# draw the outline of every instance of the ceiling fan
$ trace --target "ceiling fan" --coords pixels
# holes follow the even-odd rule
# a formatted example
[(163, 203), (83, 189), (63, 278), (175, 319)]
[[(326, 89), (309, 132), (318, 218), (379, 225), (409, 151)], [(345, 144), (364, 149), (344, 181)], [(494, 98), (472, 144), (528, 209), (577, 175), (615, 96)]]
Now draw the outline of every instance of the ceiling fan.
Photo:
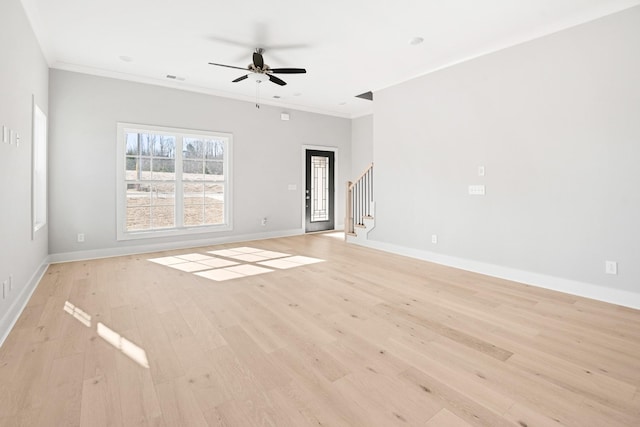
[(286, 85), (286, 82), (275, 76), (272, 74), (299, 74), (306, 73), (306, 69), (300, 68), (270, 68), (264, 61), (263, 54), (265, 49), (258, 48), (254, 51), (252, 59), (254, 61), (245, 68), (222, 64), (214, 63), (210, 62), (209, 65), (213, 65), (236, 69), (245, 70), (251, 72), (232, 81), (235, 83), (249, 78), (259, 83), (268, 80), (281, 86)]

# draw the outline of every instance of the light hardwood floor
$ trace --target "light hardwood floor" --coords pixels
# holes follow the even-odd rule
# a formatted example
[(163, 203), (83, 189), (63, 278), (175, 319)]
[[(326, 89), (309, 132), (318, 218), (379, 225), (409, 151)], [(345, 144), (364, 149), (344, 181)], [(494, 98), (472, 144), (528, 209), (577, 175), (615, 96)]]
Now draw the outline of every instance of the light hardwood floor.
[[(131, 425), (194, 426), (389, 426), (394, 425), (523, 427), (546, 426), (640, 426), (640, 311), (602, 303), (345, 244), (339, 240), (318, 234), (272, 240), (51, 265), (0, 352), (0, 425), (83, 426)], [(152, 262), (147, 259), (214, 250), (244, 246), (318, 258), (323, 262), (219, 282)]]

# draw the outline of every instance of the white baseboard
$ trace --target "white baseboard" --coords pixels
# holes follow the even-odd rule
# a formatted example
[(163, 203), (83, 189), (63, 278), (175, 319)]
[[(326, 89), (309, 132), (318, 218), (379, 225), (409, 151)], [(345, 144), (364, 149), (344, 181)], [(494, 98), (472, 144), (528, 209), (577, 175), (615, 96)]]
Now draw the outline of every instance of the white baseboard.
[(193, 248), (220, 244), (244, 242), (248, 241), (269, 239), (299, 235), (304, 234), (304, 229), (290, 229), (270, 232), (265, 232), (241, 235), (235, 235), (216, 238), (193, 240), (187, 240), (172, 242), (130, 246), (123, 246), (110, 248), (71, 252), (51, 254), (48, 258), (49, 263), (55, 263), (75, 261), (95, 259), (130, 255), (163, 251), (168, 250)]
[(0, 319), (0, 348), (8, 336), (31, 297), (44, 273), (49, 265), (48, 261), (46, 258), (35, 272), (6, 312), (2, 316)]
[(387, 243), (369, 240), (355, 241), (353, 243), (367, 247), (431, 262), (477, 273), (547, 289), (636, 309), (640, 309), (640, 293), (635, 293), (568, 279), (561, 278), (482, 262), (439, 254), (431, 252)]

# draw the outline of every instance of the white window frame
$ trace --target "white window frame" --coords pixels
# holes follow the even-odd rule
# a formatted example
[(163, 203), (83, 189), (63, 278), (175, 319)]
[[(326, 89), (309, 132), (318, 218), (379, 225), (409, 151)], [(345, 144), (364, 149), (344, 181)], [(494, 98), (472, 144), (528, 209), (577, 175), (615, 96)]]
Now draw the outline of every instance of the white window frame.
[(47, 116), (35, 102), (35, 96), (32, 99), (33, 110), (32, 125), (32, 227), (32, 239), (35, 239), (37, 232), (45, 227), (47, 223), (47, 189), (48, 185), (47, 172)]
[[(117, 201), (117, 240), (129, 240), (177, 236), (227, 231), (232, 230), (232, 165), (233, 135), (228, 133), (177, 128), (118, 122), (117, 127), (117, 171), (116, 175)], [(126, 175), (126, 132), (162, 134), (176, 137), (175, 174), (175, 194), (176, 202), (174, 207), (176, 223), (174, 228), (128, 231), (126, 230), (127, 218), (126, 208), (127, 204)], [(182, 170), (183, 158), (183, 143), (185, 138), (193, 138), (204, 137), (225, 138), (227, 142), (225, 149), (223, 166), (224, 176), (224, 223), (213, 225), (184, 226), (182, 222), (183, 192)]]

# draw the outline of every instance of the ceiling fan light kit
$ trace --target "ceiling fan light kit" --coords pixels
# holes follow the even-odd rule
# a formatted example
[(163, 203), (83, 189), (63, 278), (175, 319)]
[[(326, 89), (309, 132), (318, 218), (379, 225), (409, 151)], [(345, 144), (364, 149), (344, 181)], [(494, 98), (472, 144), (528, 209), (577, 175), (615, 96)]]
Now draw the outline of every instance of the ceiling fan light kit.
[(248, 76), (249, 79), (257, 83), (261, 83), (265, 81), (268, 81), (269, 79), (267, 75), (262, 73), (250, 73)]

